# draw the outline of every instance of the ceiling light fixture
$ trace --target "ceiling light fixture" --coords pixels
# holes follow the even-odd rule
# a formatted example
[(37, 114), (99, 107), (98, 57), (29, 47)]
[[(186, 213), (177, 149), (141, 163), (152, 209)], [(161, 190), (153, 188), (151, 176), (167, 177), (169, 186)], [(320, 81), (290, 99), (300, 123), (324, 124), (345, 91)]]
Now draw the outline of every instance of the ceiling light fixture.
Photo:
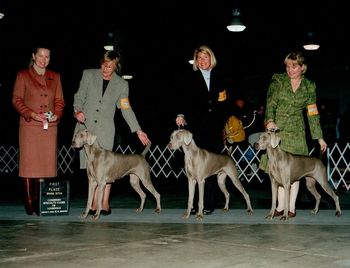
[(307, 38), (306, 42), (303, 46), (304, 49), (307, 50), (315, 50), (319, 49), (320, 46), (317, 41), (316, 43), (315, 37), (315, 33), (313, 32), (308, 32), (307, 34)]
[(114, 50), (114, 46), (112, 45), (105, 45), (104, 48), (105, 50), (110, 51)]
[(130, 80), (134, 77), (131, 75), (122, 75), (122, 78), (126, 80)]
[(1, 20), (4, 16), (4, 14), (0, 12), (0, 18)]
[(116, 38), (114, 33), (109, 32), (107, 37), (107, 41), (105, 45), (104, 44), (104, 49), (108, 51), (114, 50), (116, 46), (117, 43)]
[(246, 26), (241, 22), (240, 15), (240, 10), (236, 8), (232, 12), (233, 18), (230, 24), (230, 25), (227, 26), (227, 29), (232, 32), (241, 32), (245, 30)]

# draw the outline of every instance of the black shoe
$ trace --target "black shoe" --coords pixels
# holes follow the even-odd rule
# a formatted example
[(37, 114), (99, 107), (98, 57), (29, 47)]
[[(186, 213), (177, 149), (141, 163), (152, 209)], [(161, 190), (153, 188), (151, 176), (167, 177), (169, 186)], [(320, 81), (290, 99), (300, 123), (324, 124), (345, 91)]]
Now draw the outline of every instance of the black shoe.
[(101, 209), (100, 214), (106, 216), (111, 214), (111, 209), (107, 210), (109, 211), (105, 210), (102, 210)]
[(95, 215), (96, 214), (96, 210), (94, 210), (90, 209), (88, 213), (88, 215)]
[(211, 215), (212, 214), (214, 210), (208, 210), (204, 209), (203, 212), (204, 215)]
[(190, 215), (191, 214), (192, 215), (196, 215), (197, 213), (198, 212), (194, 209), (191, 209)]

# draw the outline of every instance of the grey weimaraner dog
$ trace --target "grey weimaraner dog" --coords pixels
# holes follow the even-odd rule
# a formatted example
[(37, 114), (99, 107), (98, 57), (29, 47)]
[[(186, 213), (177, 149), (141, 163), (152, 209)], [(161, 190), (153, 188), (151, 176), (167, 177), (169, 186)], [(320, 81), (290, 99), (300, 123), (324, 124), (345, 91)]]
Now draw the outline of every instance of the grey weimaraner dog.
[(72, 147), (77, 148), (84, 146), (87, 158), (87, 173), (89, 184), (89, 188), (87, 205), (84, 213), (82, 213), (81, 217), (86, 218), (91, 207), (96, 187), (98, 187), (98, 196), (96, 213), (93, 217), (94, 219), (98, 219), (101, 209), (104, 190), (107, 183), (112, 183), (116, 180), (128, 175), (130, 176), (130, 183), (131, 185), (139, 195), (141, 199), (140, 207), (135, 212), (140, 212), (143, 210), (146, 196), (140, 186), (140, 179), (143, 184), (154, 196), (156, 200), (156, 207), (155, 212), (159, 214), (161, 210), (160, 199), (160, 194), (155, 189), (152, 183), (150, 173), (150, 168), (148, 162), (144, 158), (150, 147), (150, 143), (141, 154), (121, 154), (106, 150), (100, 147), (97, 141), (97, 137), (86, 130), (80, 130), (74, 136), (72, 142)]
[[(290, 185), (294, 182), (306, 176), (306, 184), (308, 189), (315, 198), (316, 202), (315, 208), (311, 211), (314, 215), (319, 211), (319, 207), (321, 196), (316, 189), (316, 181), (320, 184), (325, 191), (327, 193), (332, 197), (335, 203), (336, 209), (335, 215), (339, 217), (341, 213), (338, 196), (334, 192), (328, 183), (326, 168), (320, 159), (314, 157), (295, 155), (282, 150), (279, 145), (280, 141), (280, 137), (277, 130), (273, 131), (267, 131), (261, 134), (257, 143), (256, 144), (256, 149), (261, 150), (266, 150), (268, 158), (268, 170), (271, 181), (272, 199), (272, 205), (269, 214), (265, 217), (272, 220), (276, 208), (277, 194), (278, 186), (283, 186), (285, 191), (285, 208), (289, 208), (289, 199)], [(288, 209), (285, 209), (281, 219), (284, 220), (288, 219)]]
[(233, 183), (242, 194), (246, 201), (248, 215), (253, 212), (249, 196), (238, 178), (237, 169), (232, 158), (228, 155), (222, 155), (214, 153), (198, 147), (192, 137), (192, 133), (187, 130), (182, 129), (174, 131), (171, 135), (170, 141), (168, 145), (169, 149), (174, 150), (182, 147), (185, 157), (185, 169), (188, 180), (188, 185), (189, 193), (187, 210), (182, 217), (187, 220), (193, 207), (193, 200), (196, 183), (198, 183), (199, 194), (198, 207), (199, 208), (196, 217), (198, 219), (203, 219), (204, 188), (205, 180), (208, 177), (217, 174), (218, 184), (225, 197), (226, 202), (223, 211), (227, 212), (229, 208), (229, 199), (230, 195), (226, 188), (225, 182), (228, 175)]

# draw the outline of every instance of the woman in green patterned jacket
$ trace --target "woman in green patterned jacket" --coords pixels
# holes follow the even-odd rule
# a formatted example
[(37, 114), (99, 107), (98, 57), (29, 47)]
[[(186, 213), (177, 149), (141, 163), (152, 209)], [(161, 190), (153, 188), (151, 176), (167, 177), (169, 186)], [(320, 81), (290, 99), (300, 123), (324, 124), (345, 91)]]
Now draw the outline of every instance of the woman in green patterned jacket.
[[(305, 109), (307, 115), (308, 123), (312, 139), (318, 140), (322, 153), (326, 151), (327, 145), (323, 138), (323, 135), (320, 123), (320, 118), (316, 103), (316, 84), (304, 77), (307, 67), (304, 56), (299, 52), (288, 54), (284, 61), (286, 68), (286, 72), (282, 74), (274, 74), (270, 83), (267, 94), (265, 120), (265, 126), (268, 130), (277, 128), (280, 130), (281, 142), (281, 149), (294, 154), (303, 155), (308, 155), (308, 150), (303, 112)], [(295, 204), (299, 188), (299, 181), (292, 184), (290, 192), (289, 217), (296, 217)], [(284, 192), (282, 187), (278, 187), (278, 205), (275, 212), (275, 216), (283, 215), (284, 205)], [(267, 171), (267, 158), (265, 154), (261, 160), (260, 168)]]

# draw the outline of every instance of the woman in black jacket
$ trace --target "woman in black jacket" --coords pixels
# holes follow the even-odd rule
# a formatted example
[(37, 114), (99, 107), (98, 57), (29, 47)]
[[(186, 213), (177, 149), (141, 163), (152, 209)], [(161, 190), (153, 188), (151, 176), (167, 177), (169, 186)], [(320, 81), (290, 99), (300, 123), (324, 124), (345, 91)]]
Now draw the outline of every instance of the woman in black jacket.
[[(215, 68), (217, 64), (216, 58), (212, 50), (207, 46), (201, 46), (195, 49), (193, 59), (193, 72), (187, 77), (183, 87), (184, 90), (180, 97), (179, 106), (179, 113), (176, 118), (176, 124), (180, 127), (186, 126), (193, 134), (193, 138), (198, 146), (216, 153), (221, 153), (224, 146), (223, 141), (223, 128), (228, 115), (228, 93), (227, 84), (221, 73)], [(216, 202), (216, 191), (217, 187), (216, 176), (206, 178), (204, 198), (204, 214), (211, 214), (215, 208)], [(196, 190), (194, 205), (197, 205), (198, 195)], [(193, 213), (195, 213), (195, 207)]]

